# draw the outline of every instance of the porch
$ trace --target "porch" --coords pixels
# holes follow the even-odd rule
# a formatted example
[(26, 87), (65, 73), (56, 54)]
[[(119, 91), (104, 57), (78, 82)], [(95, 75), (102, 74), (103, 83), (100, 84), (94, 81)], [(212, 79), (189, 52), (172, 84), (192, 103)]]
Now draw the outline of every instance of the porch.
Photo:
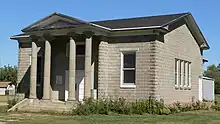
[[(55, 100), (70, 101), (80, 101), (85, 98), (92, 97), (97, 98), (98, 76), (98, 63), (99, 49), (102, 47), (99, 45), (101, 41), (106, 39), (110, 30), (98, 25), (87, 22), (58, 13), (54, 13), (38, 21), (27, 27), (22, 30), (23, 34), (11, 37), (11, 38), (19, 41), (19, 45), (24, 45), (31, 46), (30, 67), (25, 63), (24, 67), (30, 69), (30, 74), (28, 74), (29, 80), (27, 81), (23, 81), (23, 77), (19, 77), (18, 83), (23, 82), (30, 82), (28, 93), (29, 99)], [(103, 53), (102, 48), (99, 52)], [(21, 72), (26, 74), (25, 70)], [(27, 58), (26, 56), (23, 58)]]
[(98, 61), (98, 51), (99, 41), (100, 37), (94, 36), (92, 32), (88, 32), (93, 35), (88, 36), (88, 34), (77, 34), (73, 33), (65, 35), (59, 36), (53, 36), (48, 34), (41, 37), (37, 36), (32, 36), (32, 49), (31, 58), (30, 89), (29, 98), (32, 99), (53, 100), (72, 101), (81, 101), (85, 98), (92, 97), (97, 99), (97, 90), (98, 81), (97, 83)]

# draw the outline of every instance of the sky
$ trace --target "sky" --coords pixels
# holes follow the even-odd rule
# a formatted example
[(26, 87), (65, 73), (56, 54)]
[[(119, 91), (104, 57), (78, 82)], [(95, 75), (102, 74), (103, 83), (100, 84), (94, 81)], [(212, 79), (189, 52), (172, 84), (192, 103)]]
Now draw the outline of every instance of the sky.
[(18, 61), (18, 43), (14, 40), (10, 40), (10, 36), (15, 35), (21, 33), (21, 29), (48, 15), (52, 13), (57, 12), (78, 18), (86, 21), (90, 21), (111, 19), (124, 18), (155, 15), (168, 14), (187, 12), (191, 12), (210, 46), (210, 50), (204, 52), (204, 56), (209, 62), (205, 64), (205, 67), (211, 64), (216, 64), (220, 63), (220, 38), (217, 37), (220, 36), (220, 24), (219, 26), (220, 18), (220, 0), (34, 0), (2, 0), (0, 3), (0, 66), (7, 65), (17, 65)]

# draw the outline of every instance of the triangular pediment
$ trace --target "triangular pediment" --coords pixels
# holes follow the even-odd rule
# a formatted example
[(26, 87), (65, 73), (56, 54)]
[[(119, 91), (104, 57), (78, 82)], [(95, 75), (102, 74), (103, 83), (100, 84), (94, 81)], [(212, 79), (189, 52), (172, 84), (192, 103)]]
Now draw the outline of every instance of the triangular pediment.
[(87, 24), (87, 22), (74, 18), (72, 18), (72, 17), (57, 13), (55, 13), (42, 19), (27, 27), (22, 30), (24, 32), (34, 31), (43, 30), (55, 29), (68, 28), (74, 28), (84, 24)]

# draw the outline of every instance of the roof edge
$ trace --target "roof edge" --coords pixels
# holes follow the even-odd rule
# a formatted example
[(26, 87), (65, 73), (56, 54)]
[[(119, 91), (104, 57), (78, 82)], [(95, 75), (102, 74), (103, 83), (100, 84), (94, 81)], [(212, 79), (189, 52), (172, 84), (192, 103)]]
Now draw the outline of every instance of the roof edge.
[(201, 31), (198, 25), (193, 17), (191, 13), (187, 16), (187, 18), (186, 19), (190, 21), (192, 23), (192, 27), (193, 25), (196, 29), (194, 30), (196, 30), (198, 34), (197, 34), (199, 38), (203, 41), (203, 43), (200, 47), (204, 50), (206, 50), (210, 49), (210, 47), (204, 36)]
[(178, 21), (187, 16), (191, 14), (192, 13), (188, 12), (183, 15), (173, 20), (168, 22), (168, 23), (163, 24), (162, 27), (164, 27), (168, 25), (172, 24)]
[(59, 17), (65, 18), (71, 20), (79, 21), (85, 23), (85, 24), (89, 24), (91, 22), (89, 22), (82, 20), (69, 16), (67, 16), (67, 15), (55, 12), (51, 14), (50, 15), (45, 17), (41, 19), (26, 27), (21, 30), (23, 32), (27, 32), (29, 28), (30, 28), (34, 25), (36, 25), (36, 24), (48, 19), (51, 17), (56, 15), (57, 16), (61, 16)]
[(15, 35), (10, 37), (10, 39), (15, 40), (19, 40), (21, 38), (29, 38), (30, 36), (31, 35), (22, 34), (18, 34), (20, 35)]
[(55, 12), (51, 14), (50, 15), (43, 18), (37, 21), (26, 27), (21, 30), (23, 32), (27, 31), (27, 29), (38, 23), (47, 19), (55, 15), (59, 15), (57, 14), (59, 13)]

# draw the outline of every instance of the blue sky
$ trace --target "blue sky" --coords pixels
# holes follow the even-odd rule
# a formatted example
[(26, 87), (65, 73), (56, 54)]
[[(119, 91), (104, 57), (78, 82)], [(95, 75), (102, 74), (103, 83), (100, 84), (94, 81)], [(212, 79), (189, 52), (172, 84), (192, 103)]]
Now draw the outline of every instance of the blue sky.
[(211, 49), (204, 53), (205, 57), (210, 61), (204, 66), (211, 64), (216, 64), (220, 63), (220, 56), (218, 55), (220, 52), (220, 38), (217, 37), (220, 36), (219, 28), (220, 16), (220, 0), (180, 0), (182, 1), (174, 0), (158, 0), (154, 1), (146, 0), (34, 0), (36, 1), (28, 0), (5, 0), (0, 2), (0, 58), (1, 64), (0, 66), (9, 64), (12, 65), (17, 65), (18, 57), (17, 55), (18, 51), (18, 46), (17, 41), (10, 40), (9, 37), (13, 35), (21, 33), (21, 29), (46, 16), (54, 12), (59, 12), (65, 14), (84, 20), (89, 21), (109, 19), (124, 18), (140, 16), (144, 16), (166, 14), (186, 12), (191, 12), (198, 24), (202, 32), (206, 38), (211, 48)]

